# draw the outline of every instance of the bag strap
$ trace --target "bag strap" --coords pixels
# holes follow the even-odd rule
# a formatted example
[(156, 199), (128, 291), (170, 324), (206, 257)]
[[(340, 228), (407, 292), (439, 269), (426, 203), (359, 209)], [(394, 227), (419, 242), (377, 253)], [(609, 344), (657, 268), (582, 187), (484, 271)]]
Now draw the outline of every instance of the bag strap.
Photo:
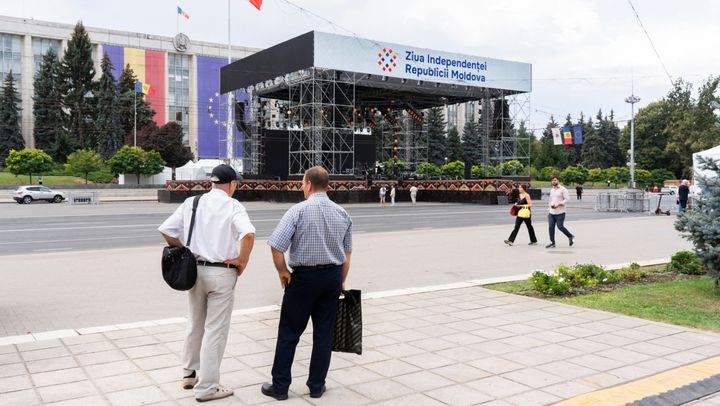
[(198, 195), (194, 197), (193, 203), (191, 221), (189, 229), (188, 239), (186, 245), (187, 246), (191, 245), (190, 244), (192, 235), (196, 216), (196, 213), (200, 198), (203, 195)]

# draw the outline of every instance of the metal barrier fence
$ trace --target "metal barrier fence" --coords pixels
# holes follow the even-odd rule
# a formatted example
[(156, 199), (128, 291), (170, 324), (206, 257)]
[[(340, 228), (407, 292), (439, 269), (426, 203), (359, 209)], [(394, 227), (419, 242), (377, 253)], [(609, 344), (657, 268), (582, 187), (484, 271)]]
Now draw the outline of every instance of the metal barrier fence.
[(595, 211), (645, 212), (650, 211), (650, 199), (646, 197), (644, 192), (640, 191), (622, 191), (618, 192), (599, 192), (596, 198)]
[(69, 194), (69, 201), (71, 205), (80, 204), (99, 204), (98, 193), (96, 192), (73, 192)]

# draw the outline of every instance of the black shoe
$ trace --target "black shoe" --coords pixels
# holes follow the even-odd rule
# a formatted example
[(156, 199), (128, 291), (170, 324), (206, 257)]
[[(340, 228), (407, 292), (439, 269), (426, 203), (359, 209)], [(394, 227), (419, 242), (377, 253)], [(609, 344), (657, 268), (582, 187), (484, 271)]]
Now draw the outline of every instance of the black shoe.
[(571, 236), (573, 237), (569, 237), (569, 246), (573, 246), (574, 242), (574, 240), (575, 236)]
[(536, 241), (535, 242), (531, 242), (527, 245), (533, 246), (538, 244)]
[(546, 246), (545, 248), (555, 248), (555, 243), (552, 243), (547, 245)]
[(504, 243), (508, 245), (508, 246), (512, 246), (513, 244), (513, 242), (509, 240), (504, 240)]
[(320, 398), (324, 394), (326, 390), (326, 386), (324, 384), (322, 388), (319, 392), (310, 392), (310, 397), (313, 398)]
[(276, 391), (273, 385), (268, 383), (263, 383), (261, 387), (261, 392), (265, 395), (273, 398), (279, 401), (285, 400), (289, 398), (287, 393), (283, 394), (276, 392)]

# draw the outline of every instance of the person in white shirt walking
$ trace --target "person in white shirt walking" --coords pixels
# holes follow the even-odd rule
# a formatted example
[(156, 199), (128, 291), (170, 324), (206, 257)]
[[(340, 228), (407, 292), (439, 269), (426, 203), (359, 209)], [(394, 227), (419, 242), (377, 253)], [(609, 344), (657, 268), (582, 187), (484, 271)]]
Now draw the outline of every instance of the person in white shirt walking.
[(394, 185), (391, 188), (390, 194), (391, 200), (391, 205), (395, 205), (396, 189)]
[(414, 184), (410, 189), (410, 194), (411, 200), (413, 205), (416, 204), (416, 201), (418, 189)]
[(569, 194), (566, 188), (560, 184), (557, 176), (554, 176), (551, 181), (552, 186), (549, 199), (549, 212), (548, 216), (550, 245), (549, 243), (545, 248), (555, 248), (555, 227), (568, 237), (570, 246), (573, 246), (575, 237), (572, 233), (565, 228), (564, 224), (566, 213), (566, 206), (569, 199)]
[[(189, 247), (196, 257), (198, 266), (196, 284), (188, 291), (189, 305), (188, 327), (181, 358), (183, 373), (182, 385), (184, 389), (194, 389), (195, 399), (200, 402), (224, 398), (233, 395), (233, 390), (219, 386), (219, 370), (227, 342), (234, 300), (234, 290), (237, 279), (247, 267), (255, 236), (255, 230), (243, 205), (232, 197), (241, 178), (233, 168), (223, 163), (212, 170), (212, 190), (202, 196), (198, 204), (192, 238)], [(158, 229), (169, 245), (182, 247), (188, 236), (194, 198), (188, 198)]]
[(385, 186), (381, 186), (380, 191), (379, 189), (380, 203), (381, 206), (384, 205), (385, 201), (386, 194), (386, 190)]

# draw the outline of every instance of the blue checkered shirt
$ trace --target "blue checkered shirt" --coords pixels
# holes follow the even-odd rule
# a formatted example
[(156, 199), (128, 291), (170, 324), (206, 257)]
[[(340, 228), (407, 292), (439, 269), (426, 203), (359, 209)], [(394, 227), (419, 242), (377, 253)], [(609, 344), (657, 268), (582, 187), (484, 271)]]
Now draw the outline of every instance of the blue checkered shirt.
[(348, 213), (341, 207), (329, 199), (326, 193), (313, 193), (308, 199), (291, 207), (285, 214), (268, 240), (268, 245), (282, 252), (289, 250), (289, 267), (324, 265), (329, 264), (342, 265), (346, 259), (345, 252), (352, 252), (352, 220)]

